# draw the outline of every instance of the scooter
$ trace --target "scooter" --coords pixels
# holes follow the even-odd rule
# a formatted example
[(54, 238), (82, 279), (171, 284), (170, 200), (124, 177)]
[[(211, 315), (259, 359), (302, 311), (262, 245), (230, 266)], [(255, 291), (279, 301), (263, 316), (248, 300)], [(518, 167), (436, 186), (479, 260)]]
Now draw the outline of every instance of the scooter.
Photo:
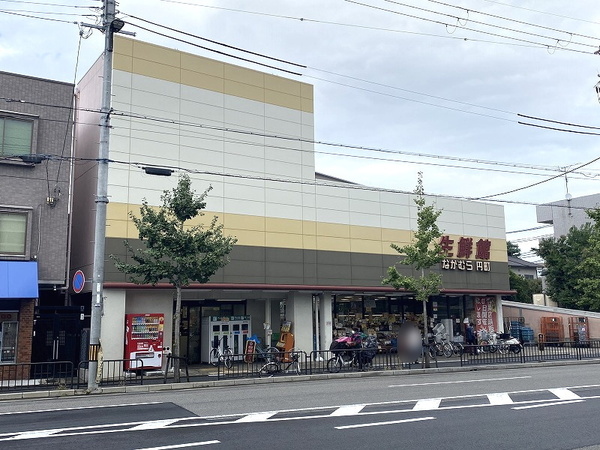
[(489, 338), (490, 342), (489, 348), (490, 352), (498, 351), (503, 354), (509, 353), (510, 352), (516, 354), (520, 353), (523, 347), (518, 339), (507, 334), (503, 335), (499, 335), (496, 331), (489, 334)]

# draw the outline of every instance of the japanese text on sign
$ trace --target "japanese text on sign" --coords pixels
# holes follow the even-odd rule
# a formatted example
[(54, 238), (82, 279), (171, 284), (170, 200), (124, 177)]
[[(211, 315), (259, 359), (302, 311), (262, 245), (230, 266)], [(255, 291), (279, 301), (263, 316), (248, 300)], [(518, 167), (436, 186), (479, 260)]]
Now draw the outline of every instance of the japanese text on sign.
[(444, 259), (441, 263), (441, 268), (445, 270), (475, 271), (480, 272), (491, 272), (491, 263), (488, 261), (476, 261), (466, 260), (448, 259)]
[[(474, 239), (469, 237), (460, 237), (455, 247), (455, 240), (450, 238), (447, 234), (440, 237), (440, 244), (442, 252), (446, 257), (450, 258), (454, 257), (459, 258), (468, 259), (472, 257), (474, 250), (475, 254), (474, 258), (480, 260), (489, 260), (491, 252), (491, 241), (487, 239), (480, 239), (474, 242)], [(456, 250), (456, 256), (453, 254)]]

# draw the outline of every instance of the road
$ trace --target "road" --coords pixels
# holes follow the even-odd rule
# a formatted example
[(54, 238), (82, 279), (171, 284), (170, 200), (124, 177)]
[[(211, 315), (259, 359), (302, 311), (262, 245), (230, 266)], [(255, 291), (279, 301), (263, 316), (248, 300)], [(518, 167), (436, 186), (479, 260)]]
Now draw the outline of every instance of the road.
[(250, 449), (278, 448), (293, 449), (324, 448), (333, 449), (364, 448), (430, 448), (562, 449), (600, 448), (600, 432), (597, 425), (600, 414), (600, 364), (476, 371), (457, 373), (352, 378), (135, 394), (105, 395), (0, 402), (0, 449), (62, 449), (161, 450), (181, 448)]

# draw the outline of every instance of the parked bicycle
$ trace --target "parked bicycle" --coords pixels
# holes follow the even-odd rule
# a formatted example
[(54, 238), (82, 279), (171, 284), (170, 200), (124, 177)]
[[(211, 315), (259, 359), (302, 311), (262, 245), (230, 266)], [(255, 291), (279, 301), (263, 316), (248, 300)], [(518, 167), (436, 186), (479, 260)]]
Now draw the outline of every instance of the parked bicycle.
[(291, 352), (280, 352), (274, 360), (269, 361), (260, 368), (258, 373), (260, 377), (269, 376), (273, 376), (277, 373), (294, 373), (297, 375), (301, 375), (300, 357), (300, 353), (292, 350)]
[(225, 344), (222, 352), (221, 351), (221, 345), (224, 337), (222, 337), (214, 342), (213, 343), (213, 347), (211, 350), (209, 357), (209, 362), (215, 366), (222, 363), (230, 370), (233, 365), (233, 353), (231, 349)]
[(261, 344), (261, 339), (256, 335), (254, 335), (249, 338), (249, 340), (253, 340), (256, 344), (254, 350), (256, 355), (256, 359), (263, 360), (267, 362), (271, 362), (276, 360), (279, 355), (280, 351), (275, 347), (271, 346), (267, 347), (263, 347)]

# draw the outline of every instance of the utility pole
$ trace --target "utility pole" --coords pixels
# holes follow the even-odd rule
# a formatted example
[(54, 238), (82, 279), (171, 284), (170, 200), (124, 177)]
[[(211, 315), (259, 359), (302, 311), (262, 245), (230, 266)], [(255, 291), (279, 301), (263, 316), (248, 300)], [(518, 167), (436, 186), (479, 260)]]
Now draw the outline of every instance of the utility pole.
[(94, 231), (92, 294), (90, 333), (88, 381), (88, 392), (96, 391), (102, 374), (98, 372), (98, 356), (101, 350), (101, 323), (103, 304), (104, 261), (108, 196), (108, 174), (109, 140), (111, 105), (113, 42), (114, 33), (119, 32), (124, 25), (123, 21), (115, 18), (115, 0), (104, 0), (103, 5), (104, 10), (102, 26), (82, 24), (93, 28), (100, 29), (105, 35), (105, 42), (103, 68), (103, 80), (98, 161), (95, 226)]

